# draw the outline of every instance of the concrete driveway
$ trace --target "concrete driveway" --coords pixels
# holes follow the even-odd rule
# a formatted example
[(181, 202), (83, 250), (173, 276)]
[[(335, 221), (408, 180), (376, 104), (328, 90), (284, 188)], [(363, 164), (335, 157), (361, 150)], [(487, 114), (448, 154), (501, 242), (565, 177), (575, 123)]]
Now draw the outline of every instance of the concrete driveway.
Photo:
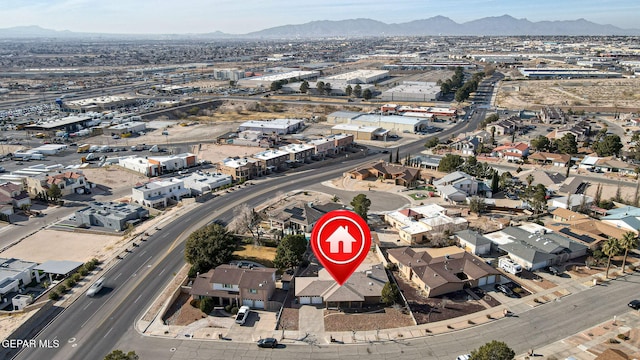
[(258, 310), (251, 310), (247, 319), (243, 325), (233, 323), (227, 332), (226, 337), (236, 340), (246, 341), (250, 339), (256, 341), (262, 338), (272, 337), (276, 326), (276, 313)]

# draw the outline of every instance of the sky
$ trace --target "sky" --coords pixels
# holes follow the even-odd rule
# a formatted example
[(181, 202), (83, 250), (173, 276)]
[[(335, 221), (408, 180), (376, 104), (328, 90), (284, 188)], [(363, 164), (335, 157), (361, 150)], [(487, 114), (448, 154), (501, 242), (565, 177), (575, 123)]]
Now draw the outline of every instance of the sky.
[(439, 15), (446, 16), (459, 23), (490, 16), (510, 15), (516, 18), (526, 18), (531, 21), (554, 20), (575, 20), (581, 18), (600, 24), (610, 24), (627, 29), (640, 27), (636, 20), (640, 14), (640, 1), (636, 0), (417, 0), (229, 0), (22, 0), (0, 0), (0, 28), (35, 25), (50, 29), (83, 32), (139, 34), (168, 34), (205, 33), (217, 31), (233, 34), (242, 34), (281, 25), (300, 24), (316, 20), (339, 20), (359, 18), (368, 18), (389, 23), (398, 23), (428, 18)]

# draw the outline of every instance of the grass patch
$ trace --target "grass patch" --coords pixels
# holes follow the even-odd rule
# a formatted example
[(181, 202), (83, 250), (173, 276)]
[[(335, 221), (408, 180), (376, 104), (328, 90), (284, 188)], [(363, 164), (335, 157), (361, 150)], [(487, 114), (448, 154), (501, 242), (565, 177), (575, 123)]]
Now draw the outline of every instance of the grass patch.
[(422, 200), (427, 199), (429, 198), (428, 194), (420, 193), (413, 193), (408, 195), (415, 200)]
[(233, 254), (234, 260), (244, 260), (251, 261), (259, 263), (268, 267), (274, 267), (273, 261), (275, 257), (276, 252), (276, 248), (272, 247), (262, 246), (257, 247), (253, 245), (240, 245)]

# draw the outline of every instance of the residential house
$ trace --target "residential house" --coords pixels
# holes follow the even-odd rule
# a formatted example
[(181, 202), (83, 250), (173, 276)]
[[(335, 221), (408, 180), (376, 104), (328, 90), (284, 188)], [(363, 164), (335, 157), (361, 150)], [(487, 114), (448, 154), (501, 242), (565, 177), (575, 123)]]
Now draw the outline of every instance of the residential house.
[(558, 264), (586, 255), (587, 251), (587, 246), (568, 237), (558, 233), (553, 232), (548, 228), (532, 223), (528, 223), (518, 227), (508, 227), (496, 232), (486, 234), (484, 235), (497, 245), (500, 250), (506, 252), (512, 260), (518, 263), (524, 268), (531, 271)]
[(0, 204), (5, 205), (12, 205), (13, 208), (20, 209), (24, 207), (29, 207), (31, 204), (31, 200), (27, 192), (23, 190), (21, 186), (8, 182), (0, 185)]
[(487, 125), (487, 129), (495, 128), (495, 136), (501, 136), (513, 134), (518, 128), (518, 124), (522, 121), (518, 117), (514, 116), (508, 119), (500, 120), (496, 122)]
[(428, 240), (429, 236), (449, 230), (451, 232), (459, 231), (468, 227), (468, 223), (465, 218), (451, 216), (447, 215), (447, 209), (435, 204), (431, 204), (417, 207), (403, 209), (385, 214), (385, 221), (398, 231), (400, 239), (409, 244), (418, 244)]
[(498, 157), (513, 161), (521, 161), (529, 155), (529, 145), (525, 143), (505, 143), (504, 145), (498, 146), (493, 149), (493, 154)]
[(233, 157), (235, 158), (226, 158), (217, 164), (218, 171), (224, 174), (231, 176), (234, 181), (243, 182), (263, 175), (263, 170), (258, 159), (246, 158)]
[(165, 156), (150, 156), (145, 158), (134, 156), (118, 159), (118, 165), (130, 170), (138, 172), (146, 176), (151, 177), (186, 169), (197, 165), (197, 159), (196, 155), (189, 153)]
[(416, 155), (412, 157), (412, 161), (409, 164), (409, 166), (420, 168), (437, 170), (438, 167), (442, 158), (428, 155)]
[(640, 234), (640, 208), (635, 207), (631, 206), (625, 206), (625, 207), (613, 209), (607, 211), (607, 215), (601, 218), (602, 222), (609, 224), (617, 228), (622, 229), (626, 231), (631, 231)]
[(389, 261), (397, 265), (400, 273), (406, 278), (426, 293), (428, 297), (440, 296), (470, 287), (484, 286), (500, 282), (501, 276), (499, 271), (487, 264), (481, 259), (456, 246), (440, 248), (413, 248), (409, 247), (393, 248), (387, 250)]
[(609, 237), (619, 238), (624, 235), (625, 231), (621, 229), (601, 221), (592, 218), (586, 215), (578, 213), (562, 208), (556, 208), (552, 213), (554, 222), (546, 225), (546, 227), (557, 233), (559, 233), (587, 246), (592, 250), (598, 249), (603, 242), (607, 241)]
[(545, 106), (540, 112), (538, 116), (541, 121), (546, 124), (559, 124), (557, 123), (563, 124), (566, 120), (566, 116), (562, 109), (553, 107)]
[(570, 165), (571, 156), (566, 154), (558, 154), (546, 152), (537, 152), (533, 154), (528, 156), (528, 159), (540, 165), (545, 165), (550, 164), (557, 167), (566, 167)]
[(465, 201), (467, 197), (477, 195), (492, 198), (492, 191), (488, 186), (470, 175), (460, 171), (456, 171), (449, 174), (440, 179), (433, 182), (443, 198), (448, 201), (459, 202)]
[(571, 195), (551, 199), (548, 205), (552, 208), (560, 208), (567, 209), (572, 211), (576, 211), (582, 207), (586, 209), (590, 208), (593, 203), (594, 199), (592, 197), (582, 194), (569, 194)]
[(36, 269), (38, 264), (33, 262), (12, 258), (0, 258), (0, 308), (1, 308), (12, 303), (7, 300), (20, 291), (20, 289), (31, 283), (35, 279), (39, 284), (40, 280), (40, 274)]
[(324, 157), (330, 155), (337, 154), (338, 150), (335, 145), (335, 141), (331, 139), (327, 138), (318, 138), (320, 139), (309, 140), (308, 144), (314, 147), (314, 154), (320, 157)]
[(492, 244), (491, 240), (487, 238), (481, 234), (473, 230), (465, 229), (455, 233), (455, 236), (459, 243), (461, 248), (465, 249), (465, 251), (469, 252), (475, 255), (485, 255), (490, 253)]
[(212, 191), (223, 186), (228, 185), (232, 183), (232, 179), (231, 175), (213, 173), (198, 171), (185, 176), (179, 177), (184, 183), (185, 188), (189, 189), (194, 196), (199, 196), (207, 192)]
[(481, 142), (479, 138), (474, 136), (474, 137), (465, 138), (455, 141), (449, 145), (453, 149), (459, 152), (464, 156), (473, 156), (477, 154), (479, 150), (480, 144)]
[(289, 162), (302, 163), (308, 162), (313, 154), (314, 154), (315, 148), (314, 146), (307, 144), (288, 144), (290, 145), (281, 146), (278, 150), (289, 153)]
[(598, 158), (594, 164), (594, 168), (604, 172), (612, 172), (621, 173), (627, 175), (635, 176), (636, 174), (635, 170), (637, 166), (623, 161), (618, 160), (612, 157)]
[(361, 264), (341, 287), (332, 277), (327, 270), (323, 268), (318, 271), (318, 275), (314, 277), (295, 277), (295, 295), (300, 304), (306, 304), (323, 305), (327, 308), (349, 309), (352, 308), (363, 308), (369, 305), (379, 305), (381, 302), (381, 295), (383, 287), (389, 280), (387, 273), (382, 264)]
[(290, 153), (285, 151), (279, 150), (267, 150), (253, 155), (251, 156), (257, 160), (260, 165), (260, 168), (264, 169), (268, 172), (286, 169), (286, 165), (290, 158)]
[(63, 197), (75, 193), (83, 193), (85, 190), (90, 188), (90, 185), (83, 174), (79, 171), (59, 171), (35, 175), (27, 178), (27, 190), (30, 196), (35, 197), (39, 195), (44, 194), (49, 190), (52, 184), (56, 184), (61, 191)]
[(132, 202), (141, 205), (154, 208), (163, 208), (172, 203), (176, 203), (184, 197), (188, 197), (191, 193), (190, 189), (186, 188), (183, 180), (176, 178), (170, 178), (149, 182), (145, 184), (137, 186), (132, 189)]
[(78, 227), (87, 226), (102, 227), (109, 230), (118, 231), (126, 230), (129, 225), (134, 225), (138, 223), (149, 216), (149, 211), (143, 207), (130, 204), (123, 203), (107, 202), (103, 203), (99, 202), (90, 202), (87, 207), (75, 212), (75, 222)]
[(217, 306), (221, 306), (229, 304), (237, 306), (248, 306), (254, 309), (258, 309), (275, 310), (270, 301), (276, 287), (276, 278), (275, 280), (276, 269), (272, 268), (258, 267), (249, 267), (238, 265), (230, 265), (224, 264), (217, 267), (204, 274), (199, 274), (196, 278), (190, 291), (191, 296), (195, 299), (212, 298)]
[(389, 162), (380, 161), (366, 168), (353, 170), (354, 171), (349, 172), (349, 176), (354, 179), (363, 180), (370, 178), (373, 178), (385, 180), (391, 180), (394, 184), (408, 187), (415, 186), (418, 180), (420, 180), (420, 172), (418, 169), (400, 165), (388, 163)]
[(268, 219), (271, 229), (278, 229), (282, 231), (286, 234), (297, 233), (310, 233), (312, 228), (320, 217), (330, 211), (334, 210), (343, 209), (342, 205), (334, 203), (319, 204), (315, 204), (311, 202), (306, 202), (300, 201), (293, 204), (288, 204), (284, 206), (278, 207), (267, 211)]
[(543, 184), (549, 193), (558, 191), (559, 187), (565, 182), (566, 178), (563, 174), (557, 173), (548, 173), (540, 169), (533, 169), (523, 171), (517, 174), (516, 178), (521, 182), (528, 185), (529, 180), (533, 179), (530, 185), (535, 186), (539, 184)]
[(567, 124), (559, 127), (549, 134), (550, 139), (560, 139), (567, 134), (571, 134), (575, 136), (576, 141), (585, 141), (589, 136), (591, 132), (591, 125), (586, 121), (581, 121), (571, 124)]

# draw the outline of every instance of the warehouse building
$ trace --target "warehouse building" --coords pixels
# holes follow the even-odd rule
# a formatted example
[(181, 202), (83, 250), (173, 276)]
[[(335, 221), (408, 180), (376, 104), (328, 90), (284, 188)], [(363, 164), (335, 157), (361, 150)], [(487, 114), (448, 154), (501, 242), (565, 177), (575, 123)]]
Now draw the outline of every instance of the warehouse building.
[(262, 134), (274, 134), (283, 135), (295, 133), (304, 127), (304, 121), (300, 119), (273, 119), (275, 120), (259, 121), (248, 121), (241, 124), (238, 129), (240, 132), (249, 130), (262, 132)]
[(331, 134), (340, 134), (345, 133), (353, 135), (355, 140), (365, 140), (384, 139), (389, 133), (389, 131), (375, 126), (363, 126), (352, 124), (338, 124), (333, 126), (331, 130)]
[(130, 134), (134, 134), (146, 130), (146, 122), (132, 121), (131, 122), (121, 123), (108, 128), (108, 131), (114, 134), (118, 134), (119, 135), (127, 133)]
[(333, 84), (333, 82), (339, 82), (341, 81), (347, 84), (372, 84), (388, 77), (389, 77), (389, 71), (385, 70), (358, 70), (340, 74), (326, 77), (319, 79), (326, 83), (329, 82)]
[(434, 82), (413, 82), (405, 81), (400, 85), (383, 92), (381, 96), (383, 101), (412, 101), (419, 102), (436, 101), (440, 96), (440, 87)]
[(290, 72), (279, 73), (260, 76), (251, 77), (238, 80), (237, 85), (243, 87), (252, 87), (250, 88), (262, 87), (269, 88), (273, 82), (285, 80), (290, 81), (304, 80), (316, 78), (319, 76), (320, 72), (316, 71), (288, 71)]
[(518, 70), (526, 77), (532, 79), (549, 79), (594, 78), (622, 78), (622, 73), (598, 71), (598, 69), (590, 68), (582, 68), (578, 69), (574, 68), (522, 68)]
[(118, 108), (135, 104), (138, 98), (126, 95), (120, 95), (118, 96), (105, 96), (94, 98), (76, 100), (65, 102), (64, 101), (63, 108), (74, 110), (80, 112), (98, 112), (106, 110), (113, 110)]
[(350, 124), (363, 126), (384, 128), (388, 130), (392, 133), (413, 133), (422, 131), (429, 126), (429, 120), (424, 118), (417, 118), (405, 116), (393, 115), (363, 114), (350, 121)]

